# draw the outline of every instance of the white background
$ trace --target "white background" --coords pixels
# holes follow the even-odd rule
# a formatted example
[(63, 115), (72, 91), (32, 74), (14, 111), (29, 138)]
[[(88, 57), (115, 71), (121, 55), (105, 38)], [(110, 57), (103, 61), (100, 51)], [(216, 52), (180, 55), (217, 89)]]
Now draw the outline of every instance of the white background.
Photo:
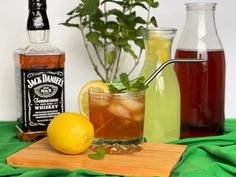
[[(77, 0), (48, 0), (48, 16), (50, 21), (51, 31), (50, 42), (66, 52), (66, 64), (65, 68), (66, 80), (66, 111), (78, 112), (77, 96), (80, 89), (87, 81), (98, 79), (91, 66), (82, 44), (80, 33), (78, 30), (57, 25), (62, 22), (67, 18), (66, 13), (75, 7), (79, 1)], [(13, 54), (14, 50), (26, 43), (26, 34), (25, 30), (28, 13), (28, 0), (1, 0), (0, 5), (0, 74), (0, 120), (16, 120), (15, 84)], [(236, 105), (235, 107), (236, 89), (235, 79), (236, 73), (236, 9), (236, 0), (209, 0), (206, 2), (217, 2), (218, 4), (216, 11), (216, 23), (219, 35), (224, 48), (225, 49), (227, 69), (226, 74), (226, 99), (225, 112), (227, 118), (236, 118)], [(185, 16), (185, 2), (203, 2), (205, 1), (171, 0), (159, 0), (160, 4), (159, 8), (151, 13), (157, 17), (159, 26), (168, 26), (177, 28), (178, 32), (174, 42), (173, 51), (175, 51), (175, 47), (180, 35), (184, 24)]]

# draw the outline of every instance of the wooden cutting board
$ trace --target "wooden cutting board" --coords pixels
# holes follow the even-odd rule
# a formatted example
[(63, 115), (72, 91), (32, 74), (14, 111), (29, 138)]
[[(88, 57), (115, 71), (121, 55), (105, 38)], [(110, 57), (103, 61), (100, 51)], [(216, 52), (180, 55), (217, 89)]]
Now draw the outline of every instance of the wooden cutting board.
[(106, 155), (103, 160), (93, 160), (88, 158), (87, 154), (91, 152), (91, 150), (79, 155), (66, 155), (58, 152), (51, 148), (47, 141), (47, 138), (45, 138), (23, 149), (8, 157), (7, 160), (8, 165), (16, 167), (46, 168), (65, 168), (70, 170), (81, 169), (85, 169), (94, 171), (106, 174), (116, 175), (133, 176), (153, 176), (168, 177), (175, 166), (177, 164), (186, 148), (186, 146), (182, 145), (163, 144), (149, 143), (145, 143), (142, 151), (134, 153), (130, 155)]

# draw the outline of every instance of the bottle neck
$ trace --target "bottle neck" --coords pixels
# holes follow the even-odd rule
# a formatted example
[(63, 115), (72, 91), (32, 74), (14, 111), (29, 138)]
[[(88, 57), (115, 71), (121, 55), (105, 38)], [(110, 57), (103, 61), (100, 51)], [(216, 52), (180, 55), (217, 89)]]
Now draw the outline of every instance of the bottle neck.
[(151, 63), (157, 65), (159, 65), (171, 58), (171, 50), (173, 39), (175, 35), (177, 30), (172, 28), (163, 28), (158, 27), (160, 28), (150, 28), (147, 30), (146, 30), (144, 34), (145, 48), (146, 57), (145, 62)]
[(49, 23), (46, 11), (46, 9), (32, 9), (29, 11), (29, 15), (27, 25), (28, 36), (29, 42), (34, 43), (47, 43), (49, 40), (49, 33), (50, 35), (49, 28)]
[(199, 37), (203, 37), (207, 34), (212, 34), (210, 33), (217, 34), (215, 22), (215, 19), (214, 10), (187, 10), (186, 19), (185, 28), (193, 32), (197, 30), (198, 31), (197, 33)]
[(49, 41), (49, 36), (50, 32), (49, 30), (45, 30), (31, 31), (28, 30), (28, 39), (30, 43), (48, 43)]
[(217, 29), (215, 23), (215, 4), (188, 4), (187, 6), (187, 10), (185, 24), (179, 43), (177, 48), (183, 50), (200, 50), (204, 51), (209, 50), (217, 50), (222, 49), (221, 43), (219, 38), (218, 36)]

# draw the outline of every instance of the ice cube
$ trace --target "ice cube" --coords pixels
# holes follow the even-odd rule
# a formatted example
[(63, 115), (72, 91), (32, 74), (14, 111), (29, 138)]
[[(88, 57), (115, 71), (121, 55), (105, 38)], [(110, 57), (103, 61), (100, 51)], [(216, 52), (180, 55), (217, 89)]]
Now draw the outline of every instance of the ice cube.
[(126, 99), (128, 100), (122, 100), (120, 101), (122, 105), (128, 109), (129, 110), (133, 112), (137, 112), (141, 110), (142, 108), (143, 110), (144, 104), (142, 103), (140, 103), (140, 101), (129, 99), (130, 100)]
[(97, 96), (92, 96), (90, 99), (90, 104), (102, 107), (108, 106), (110, 104), (111, 96), (107, 95), (95, 95)]
[(120, 118), (122, 118), (131, 119), (131, 115), (128, 109), (124, 106), (118, 102), (117, 101), (113, 101), (109, 107), (108, 106), (108, 111), (114, 115)]
[(143, 121), (144, 117), (144, 114), (142, 113), (137, 113), (133, 115), (132, 118), (133, 120), (138, 122)]

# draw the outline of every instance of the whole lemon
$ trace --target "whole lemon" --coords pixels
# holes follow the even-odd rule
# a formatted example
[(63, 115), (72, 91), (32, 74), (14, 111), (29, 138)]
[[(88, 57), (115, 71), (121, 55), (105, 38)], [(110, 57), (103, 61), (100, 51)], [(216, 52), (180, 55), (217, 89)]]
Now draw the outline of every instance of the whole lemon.
[(66, 112), (68, 113), (62, 113), (58, 115), (52, 120), (48, 126), (47, 131), (48, 141), (51, 146), (57, 150), (63, 153), (70, 154), (78, 154), (83, 152), (92, 144), (94, 137), (94, 128), (90, 121), (85, 117), (82, 115), (76, 113), (72, 113)]

